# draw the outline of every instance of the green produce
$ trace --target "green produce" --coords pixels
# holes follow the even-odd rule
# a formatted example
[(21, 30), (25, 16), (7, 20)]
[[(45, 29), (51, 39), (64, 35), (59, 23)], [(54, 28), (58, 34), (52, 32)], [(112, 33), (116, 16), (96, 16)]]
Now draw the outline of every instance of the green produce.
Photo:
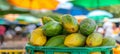
[(69, 15), (63, 15), (62, 18), (63, 26), (66, 31), (70, 33), (74, 33), (78, 31), (78, 25), (77, 21), (73, 16)]
[(61, 34), (66, 35), (71, 34), (68, 32), (64, 29), (63, 29)]
[(64, 45), (70, 47), (75, 47), (84, 46), (85, 45), (86, 37), (78, 33), (74, 33), (69, 35), (65, 38)]
[(96, 28), (96, 24), (94, 20), (88, 18), (86, 19), (85, 19), (81, 21), (79, 31), (80, 29), (80, 33), (86, 36), (87, 36), (93, 33)]
[(61, 16), (53, 15), (48, 16), (50, 17), (56, 21), (61, 23), (62, 21)]
[[(55, 36), (49, 39), (45, 46), (52, 47), (67, 47), (64, 45), (64, 41), (65, 37), (64, 35), (57, 35), (59, 36)], [(62, 52), (54, 52), (54, 54), (68, 54), (70, 53)]]
[(63, 44), (61, 44), (56, 47), (67, 47)]
[(45, 46), (52, 47), (58, 47), (56, 46), (62, 47), (64, 43), (65, 36), (63, 35), (57, 35), (59, 36), (55, 36), (49, 39), (45, 45)]
[(42, 27), (43, 31), (46, 36), (54, 36), (60, 34), (62, 30), (62, 27), (60, 23), (55, 21), (52, 21), (46, 24)]
[(31, 34), (28, 34), (27, 37), (28, 44), (32, 44), (30, 42)]
[(53, 21), (53, 19), (49, 17), (45, 16), (46, 17), (42, 17), (42, 23), (45, 24), (51, 21)]
[(102, 43), (103, 36), (99, 33), (94, 33), (90, 34), (87, 38), (86, 42), (87, 46), (91, 47), (100, 46)]
[(116, 42), (112, 37), (107, 37), (103, 38), (102, 46), (115, 46)]

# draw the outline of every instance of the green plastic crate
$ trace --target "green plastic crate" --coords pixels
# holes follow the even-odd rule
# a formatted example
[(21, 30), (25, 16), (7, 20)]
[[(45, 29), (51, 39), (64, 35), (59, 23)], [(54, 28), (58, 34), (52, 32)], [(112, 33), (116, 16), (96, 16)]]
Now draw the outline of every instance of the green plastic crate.
[[(90, 52), (97, 52), (100, 51), (105, 53), (103, 54), (114, 54), (112, 52), (112, 48), (116, 47), (114, 46), (109, 46), (95, 47), (76, 47), (72, 48), (64, 47), (65, 48), (59, 47), (52, 47), (38, 46), (34, 46), (27, 44), (25, 48), (26, 50), (26, 54), (34, 54), (34, 51), (38, 50), (36, 51), (42, 51), (46, 54), (54, 54), (54, 52), (69, 52), (71, 54), (90, 54)], [(30, 53), (28, 53), (29, 50)]]

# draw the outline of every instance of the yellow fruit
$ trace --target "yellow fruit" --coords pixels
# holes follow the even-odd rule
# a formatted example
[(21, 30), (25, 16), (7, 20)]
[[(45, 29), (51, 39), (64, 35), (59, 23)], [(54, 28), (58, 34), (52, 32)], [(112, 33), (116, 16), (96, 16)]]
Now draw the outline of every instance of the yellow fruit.
[(65, 38), (64, 45), (65, 45), (69, 47), (73, 47), (84, 46), (86, 38), (86, 37), (78, 33), (74, 33), (69, 35)]
[(86, 42), (87, 46), (91, 47), (100, 46), (102, 44), (103, 36), (99, 33), (94, 33), (90, 34), (87, 38)]
[(92, 52), (89, 54), (101, 54), (101, 52)]
[(71, 53), (63, 52), (54, 52), (54, 54), (69, 54)]
[[(71, 53), (61, 52), (54, 52), (54, 54), (69, 54)], [(43, 52), (35, 52), (35, 54), (46, 54)]]
[(35, 52), (35, 54), (44, 54), (44, 52)]
[(41, 28), (42, 27), (35, 29), (31, 34), (30, 42), (32, 45), (39, 46), (43, 46), (46, 42), (47, 39), (46, 36), (44, 36), (43, 32)]

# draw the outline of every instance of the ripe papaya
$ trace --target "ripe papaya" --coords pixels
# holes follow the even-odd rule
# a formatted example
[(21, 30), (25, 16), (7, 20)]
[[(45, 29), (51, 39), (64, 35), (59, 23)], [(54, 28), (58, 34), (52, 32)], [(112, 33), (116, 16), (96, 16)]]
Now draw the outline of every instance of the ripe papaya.
[(85, 45), (86, 37), (78, 33), (73, 33), (69, 35), (65, 38), (64, 45), (70, 47), (75, 47), (84, 46)]
[(77, 19), (70, 15), (67, 14), (62, 16), (62, 20), (63, 26), (66, 31), (70, 33), (74, 33), (78, 31), (78, 26)]
[(92, 52), (89, 54), (103, 54), (100, 52)]
[(46, 42), (47, 38), (43, 33), (41, 26), (40, 28), (38, 28), (34, 30), (33, 31), (31, 34), (30, 42), (32, 45), (39, 46), (43, 46)]
[(103, 38), (102, 34), (98, 33), (95, 32), (95, 33), (90, 34), (87, 38), (86, 42), (87, 46), (92, 47), (96, 46), (100, 46), (102, 43)]

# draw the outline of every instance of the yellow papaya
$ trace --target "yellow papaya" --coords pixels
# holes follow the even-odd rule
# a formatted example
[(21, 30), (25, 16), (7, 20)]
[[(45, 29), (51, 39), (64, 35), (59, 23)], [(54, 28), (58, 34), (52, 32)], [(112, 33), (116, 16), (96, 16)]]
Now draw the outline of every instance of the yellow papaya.
[(65, 38), (64, 45), (70, 47), (75, 47), (84, 46), (85, 45), (86, 37), (78, 33), (74, 33), (69, 35)]
[(103, 54), (100, 52), (92, 52), (89, 54)]
[(62, 21), (64, 29), (68, 32), (70, 33), (74, 33), (78, 31), (78, 26), (77, 19), (70, 15), (63, 15), (62, 17)]
[(103, 38), (102, 34), (98, 33), (95, 32), (95, 33), (90, 34), (87, 38), (86, 42), (87, 46), (92, 47), (100, 46), (102, 44)]
[(38, 28), (34, 30), (33, 31), (31, 34), (30, 42), (32, 45), (39, 46), (43, 46), (46, 42), (47, 38), (46, 37), (43, 33), (41, 26), (40, 28)]
[(44, 52), (35, 52), (35, 54), (44, 54)]

